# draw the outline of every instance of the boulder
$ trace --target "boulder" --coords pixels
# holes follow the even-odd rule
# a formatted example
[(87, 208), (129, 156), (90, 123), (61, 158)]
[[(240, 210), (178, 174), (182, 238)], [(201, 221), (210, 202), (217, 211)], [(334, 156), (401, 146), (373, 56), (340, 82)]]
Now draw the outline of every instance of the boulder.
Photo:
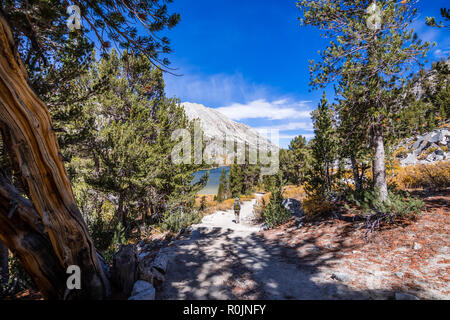
[(119, 251), (114, 255), (113, 260), (113, 265), (111, 275), (111, 280), (115, 287), (128, 296), (131, 292), (134, 284), (136, 280), (136, 273), (138, 260), (137, 257), (137, 250), (136, 246), (132, 245), (121, 245)]
[(148, 282), (139, 280), (134, 284), (131, 296), (128, 300), (155, 300), (155, 288), (149, 283)]
[(418, 160), (415, 154), (413, 153), (409, 153), (406, 158), (400, 161), (403, 166), (411, 165), (413, 165), (417, 164)]
[(144, 291), (154, 289), (154, 288), (151, 283), (145, 281), (139, 280), (135, 282), (135, 283), (132, 290), (131, 296), (134, 296), (139, 294)]
[(288, 198), (288, 199), (283, 200), (282, 204), (285, 209), (289, 211), (292, 215), (299, 218), (304, 216), (304, 211), (303, 211), (301, 202), (295, 199)]
[(153, 270), (152, 272), (153, 257), (149, 253), (145, 255), (142, 254), (140, 255), (138, 264), (137, 269), (137, 278), (138, 280), (142, 280), (151, 283), (153, 283)]
[(167, 269), (168, 265), (168, 258), (166, 254), (160, 252), (156, 257), (153, 263), (153, 267), (163, 274), (166, 274)]

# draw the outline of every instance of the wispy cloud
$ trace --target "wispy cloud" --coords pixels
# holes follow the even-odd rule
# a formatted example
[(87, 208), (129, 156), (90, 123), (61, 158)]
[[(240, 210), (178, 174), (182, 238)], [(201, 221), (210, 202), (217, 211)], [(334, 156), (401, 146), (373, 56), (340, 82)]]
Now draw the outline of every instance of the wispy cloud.
[(442, 58), (446, 58), (450, 56), (450, 48), (446, 49), (443, 50), (439, 49), (438, 49), (434, 51), (434, 55), (435, 57), (440, 59)]
[(307, 138), (311, 137), (312, 126), (310, 113), (315, 107), (315, 102), (299, 98), (292, 94), (281, 93), (269, 86), (254, 83), (243, 77), (240, 73), (230, 74), (201, 75), (193, 73), (188, 73), (180, 78), (169, 75), (165, 75), (166, 91), (167, 96), (179, 97), (182, 102), (189, 101), (211, 107), (220, 112), (232, 120), (245, 123), (258, 130), (279, 130), (279, 137), (282, 146), (287, 146), (290, 140), (301, 134)]
[(314, 129), (311, 121), (305, 121), (303, 122), (290, 122), (277, 125), (265, 126), (255, 128), (255, 129), (260, 130), (270, 130), (277, 129), (281, 131), (302, 130), (309, 131), (313, 131)]
[(178, 77), (170, 75), (165, 75), (166, 92), (168, 96), (175, 96), (179, 98), (183, 101), (192, 101), (203, 104), (210, 107), (218, 107), (231, 104), (237, 102), (253, 101), (261, 98), (273, 95), (272, 91), (269, 87), (251, 82), (244, 78), (239, 72), (235, 74), (218, 74), (205, 76), (192, 74), (188, 74)]
[(217, 110), (230, 118), (234, 120), (253, 119), (263, 119), (276, 120), (310, 118), (311, 109), (310, 105), (311, 101), (301, 101), (291, 102), (286, 99), (273, 101), (268, 101), (265, 99), (258, 99), (245, 104), (241, 103), (234, 103), (228, 106), (217, 108)]

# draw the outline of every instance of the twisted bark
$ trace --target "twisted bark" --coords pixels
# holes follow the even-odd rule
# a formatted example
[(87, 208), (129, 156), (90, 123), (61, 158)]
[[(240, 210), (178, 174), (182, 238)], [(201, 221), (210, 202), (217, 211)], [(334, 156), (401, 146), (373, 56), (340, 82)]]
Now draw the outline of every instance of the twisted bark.
[[(5, 19), (0, 12), (0, 128), (10, 136), (7, 147), (8, 155), (17, 165), (27, 189), (32, 205), (25, 204), (24, 199), (14, 199), (23, 212), (4, 226), (0, 226), (0, 232), (2, 239), (11, 250), (18, 252), (26, 270), (35, 270), (36, 265), (51, 273), (50, 268), (55, 268), (54, 274), (45, 275), (44, 272), (36, 272), (31, 274), (35, 282), (50, 297), (65, 298), (66, 283), (61, 283), (60, 272), (71, 265), (79, 265), (82, 273), (82, 289), (70, 292), (69, 298), (84, 298), (101, 299), (109, 294), (109, 282), (104, 273), (88, 230), (74, 199), (73, 192), (62, 161), (56, 137), (52, 129), (50, 115), (45, 105), (36, 95), (27, 83), (27, 73), (16, 51), (11, 31)], [(2, 221), (6, 222), (5, 215), (8, 197), (4, 196), (1, 209)], [(50, 255), (50, 249), (56, 258), (47, 263), (38, 255)], [(31, 220), (37, 221), (38, 215), (41, 228), (31, 227)], [(8, 186), (2, 185), (3, 193), (7, 193)], [(38, 241), (34, 237), (48, 237)], [(25, 247), (23, 240), (30, 245)], [(33, 207), (37, 216), (31, 212)], [(38, 260), (41, 265), (33, 260)]]

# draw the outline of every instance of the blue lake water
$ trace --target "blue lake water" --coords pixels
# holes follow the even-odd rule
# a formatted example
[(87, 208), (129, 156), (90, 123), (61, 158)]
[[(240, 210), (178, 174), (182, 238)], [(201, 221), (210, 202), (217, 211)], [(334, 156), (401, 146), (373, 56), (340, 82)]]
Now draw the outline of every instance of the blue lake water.
[(217, 194), (220, 181), (220, 176), (222, 172), (223, 168), (224, 170), (225, 168), (227, 177), (230, 169), (230, 167), (220, 167), (222, 168), (217, 168), (208, 170), (204, 170), (194, 173), (194, 178), (193, 183), (198, 182), (203, 175), (207, 172), (209, 172), (209, 177), (208, 182), (204, 189), (200, 190), (197, 194)]

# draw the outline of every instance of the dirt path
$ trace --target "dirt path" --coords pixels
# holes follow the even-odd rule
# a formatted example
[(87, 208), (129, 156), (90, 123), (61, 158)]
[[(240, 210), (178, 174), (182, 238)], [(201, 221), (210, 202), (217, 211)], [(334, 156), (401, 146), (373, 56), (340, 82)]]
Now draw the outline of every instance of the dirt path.
[[(258, 233), (260, 226), (252, 226), (234, 223), (234, 215), (232, 211), (219, 211), (203, 219), (201, 223), (192, 227), (192, 231), (183, 239), (174, 241), (169, 247), (163, 249), (169, 257), (169, 267), (166, 280), (157, 298), (162, 299), (328, 299), (351, 298), (355, 299), (368, 298), (369, 296), (349, 290), (337, 281), (332, 279), (328, 269), (323, 272), (320, 268), (320, 264), (300, 263), (295, 252), (291, 249), (283, 246), (275, 241), (267, 240)], [(251, 214), (255, 200), (242, 204), (241, 215), (243, 221)]]
[[(386, 227), (367, 238), (363, 235), (367, 232), (357, 224), (333, 219), (306, 224), (299, 229), (291, 222), (272, 230), (259, 232), (259, 227), (234, 223), (234, 215), (231, 211), (215, 213), (204, 218), (201, 224), (193, 226), (191, 231), (162, 250), (168, 254), (170, 260), (166, 281), (157, 295), (158, 299), (395, 299), (405, 299), (405, 293), (421, 299), (450, 299), (449, 269), (450, 265), (450, 209), (450, 190), (434, 195), (418, 195), (427, 203), (427, 208), (416, 221), (393, 227)], [(255, 200), (242, 204), (242, 221), (252, 213)]]

